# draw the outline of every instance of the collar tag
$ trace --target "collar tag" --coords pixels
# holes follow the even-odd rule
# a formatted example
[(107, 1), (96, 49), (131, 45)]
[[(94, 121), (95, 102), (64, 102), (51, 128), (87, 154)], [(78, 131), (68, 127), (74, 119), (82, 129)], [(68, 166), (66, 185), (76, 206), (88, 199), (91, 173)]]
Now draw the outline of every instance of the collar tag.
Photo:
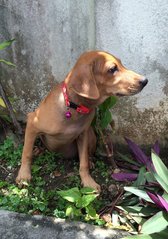
[(81, 105), (77, 107), (76, 111), (83, 114), (88, 114), (91, 110), (86, 107), (82, 105)]
[(65, 82), (63, 82), (62, 87), (62, 92), (64, 96), (65, 104), (67, 107), (67, 108), (71, 108), (75, 109), (78, 113), (85, 114), (87, 114), (91, 112), (91, 109), (87, 108), (87, 107), (82, 105), (78, 105), (70, 101), (69, 100), (67, 93), (67, 90)]

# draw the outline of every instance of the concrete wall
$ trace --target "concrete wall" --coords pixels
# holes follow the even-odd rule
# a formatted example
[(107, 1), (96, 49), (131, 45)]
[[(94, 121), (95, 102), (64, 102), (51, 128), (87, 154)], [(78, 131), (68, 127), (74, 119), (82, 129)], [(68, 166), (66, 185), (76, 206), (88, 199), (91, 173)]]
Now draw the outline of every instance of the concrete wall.
[(7, 55), (3, 56), (9, 59), (16, 64), (16, 68), (12, 70), (3, 66), (3, 70), (1, 78), (7, 87), (9, 92), (12, 93), (17, 100), (17, 105), (21, 114), (33, 110), (38, 104), (43, 97), (49, 90), (52, 86), (54, 82), (62, 81), (75, 62), (79, 55), (85, 51), (93, 48), (95, 44), (94, 33), (94, 1), (84, 1), (74, 0), (72, 1), (66, 0), (0, 0), (0, 41), (11, 38), (15, 38), (16, 42), (12, 46), (12, 52), (9, 48)]
[(47, 0), (0, 0), (0, 41), (14, 37), (17, 39), (11, 50), (3, 55), (12, 61), (18, 66), (14, 69), (10, 69), (3, 66), (1, 78), (6, 86), (9, 93), (14, 95), (17, 99), (17, 103), (21, 116), (25, 113), (35, 108), (38, 103), (50, 88), (54, 81), (61, 81), (75, 62), (78, 56), (84, 51), (90, 49), (100, 49), (108, 51), (122, 59), (124, 65), (148, 77), (149, 83), (142, 93), (133, 97), (124, 98), (119, 101), (113, 112), (116, 124), (116, 141), (121, 142), (121, 136), (125, 135), (133, 139), (142, 144), (148, 144), (153, 143), (156, 139), (160, 139), (163, 146), (166, 145), (168, 130), (168, 41), (168, 0), (114, 0), (107, 0), (103, 1), (99, 0)]
[(123, 63), (128, 67), (142, 74), (145, 74), (149, 80), (149, 83), (145, 89), (137, 96), (121, 99), (115, 110), (116, 117), (116, 135), (126, 135), (134, 139), (138, 142), (147, 144), (155, 141), (155, 139), (162, 139), (162, 144), (166, 144), (166, 140), (168, 136), (168, 37), (168, 0), (147, 0), (132, 0), (102, 1), (98, 0), (96, 6), (96, 47), (104, 49), (111, 52), (115, 55), (121, 58)]

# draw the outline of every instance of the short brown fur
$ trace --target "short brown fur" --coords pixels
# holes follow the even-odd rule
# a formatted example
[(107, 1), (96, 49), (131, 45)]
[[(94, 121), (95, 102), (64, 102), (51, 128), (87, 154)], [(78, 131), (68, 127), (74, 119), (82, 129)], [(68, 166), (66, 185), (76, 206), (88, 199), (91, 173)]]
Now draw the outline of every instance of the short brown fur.
[[(110, 96), (114, 95), (123, 96), (127, 96), (135, 94), (141, 91), (143, 87), (147, 84), (147, 80), (142, 76), (125, 68), (122, 64), (120, 60), (108, 53), (101, 51), (93, 51), (82, 54), (73, 68), (64, 80), (67, 86), (67, 91), (69, 99), (76, 104), (82, 104), (92, 109), (91, 113), (83, 115), (77, 112), (73, 109), (70, 109), (72, 116), (69, 120), (65, 116), (66, 108), (64, 98), (62, 92), (62, 83), (57, 84), (35, 111), (28, 114), (27, 125), (25, 135), (25, 139), (20, 170), (16, 179), (16, 183), (20, 183), (24, 180), (30, 181), (31, 177), (31, 169), (33, 145), (37, 136), (40, 136), (49, 150), (64, 153), (65, 157), (70, 157), (78, 151), (80, 162), (80, 168), (79, 170), (82, 184), (100, 191), (100, 187), (89, 174), (89, 154), (94, 151), (96, 142), (95, 135), (91, 127), (91, 123), (94, 117), (95, 111), (95, 107), (99, 105), (103, 102)], [(114, 72), (109, 69), (115, 69)]]

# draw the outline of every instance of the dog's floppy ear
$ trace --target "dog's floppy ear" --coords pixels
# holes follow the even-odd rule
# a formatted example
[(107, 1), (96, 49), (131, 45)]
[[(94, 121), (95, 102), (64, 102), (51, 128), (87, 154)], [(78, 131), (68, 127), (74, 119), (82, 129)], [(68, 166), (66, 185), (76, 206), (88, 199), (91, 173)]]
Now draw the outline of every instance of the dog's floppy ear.
[(76, 64), (72, 70), (70, 78), (71, 78), (70, 82), (70, 86), (73, 91), (77, 93), (77, 94), (87, 98), (94, 99), (98, 99), (100, 95), (96, 83), (94, 76), (93, 69), (93, 64)]

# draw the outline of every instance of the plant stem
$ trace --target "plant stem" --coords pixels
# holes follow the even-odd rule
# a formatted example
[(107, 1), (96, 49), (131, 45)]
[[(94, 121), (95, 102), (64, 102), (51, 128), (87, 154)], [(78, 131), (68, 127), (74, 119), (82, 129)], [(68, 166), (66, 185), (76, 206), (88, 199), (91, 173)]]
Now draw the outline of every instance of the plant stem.
[(99, 216), (101, 216), (106, 213), (110, 213), (111, 214), (115, 207), (118, 202), (123, 194), (123, 189), (121, 189), (116, 197), (113, 201), (114, 202), (112, 202), (104, 207), (98, 212)]
[(111, 144), (111, 151), (107, 142), (107, 140), (104, 135), (102, 130), (99, 126), (98, 130), (101, 138), (102, 138), (103, 144), (104, 144), (107, 156), (111, 164), (113, 169), (116, 169), (117, 167), (117, 166), (113, 158), (113, 148)]

